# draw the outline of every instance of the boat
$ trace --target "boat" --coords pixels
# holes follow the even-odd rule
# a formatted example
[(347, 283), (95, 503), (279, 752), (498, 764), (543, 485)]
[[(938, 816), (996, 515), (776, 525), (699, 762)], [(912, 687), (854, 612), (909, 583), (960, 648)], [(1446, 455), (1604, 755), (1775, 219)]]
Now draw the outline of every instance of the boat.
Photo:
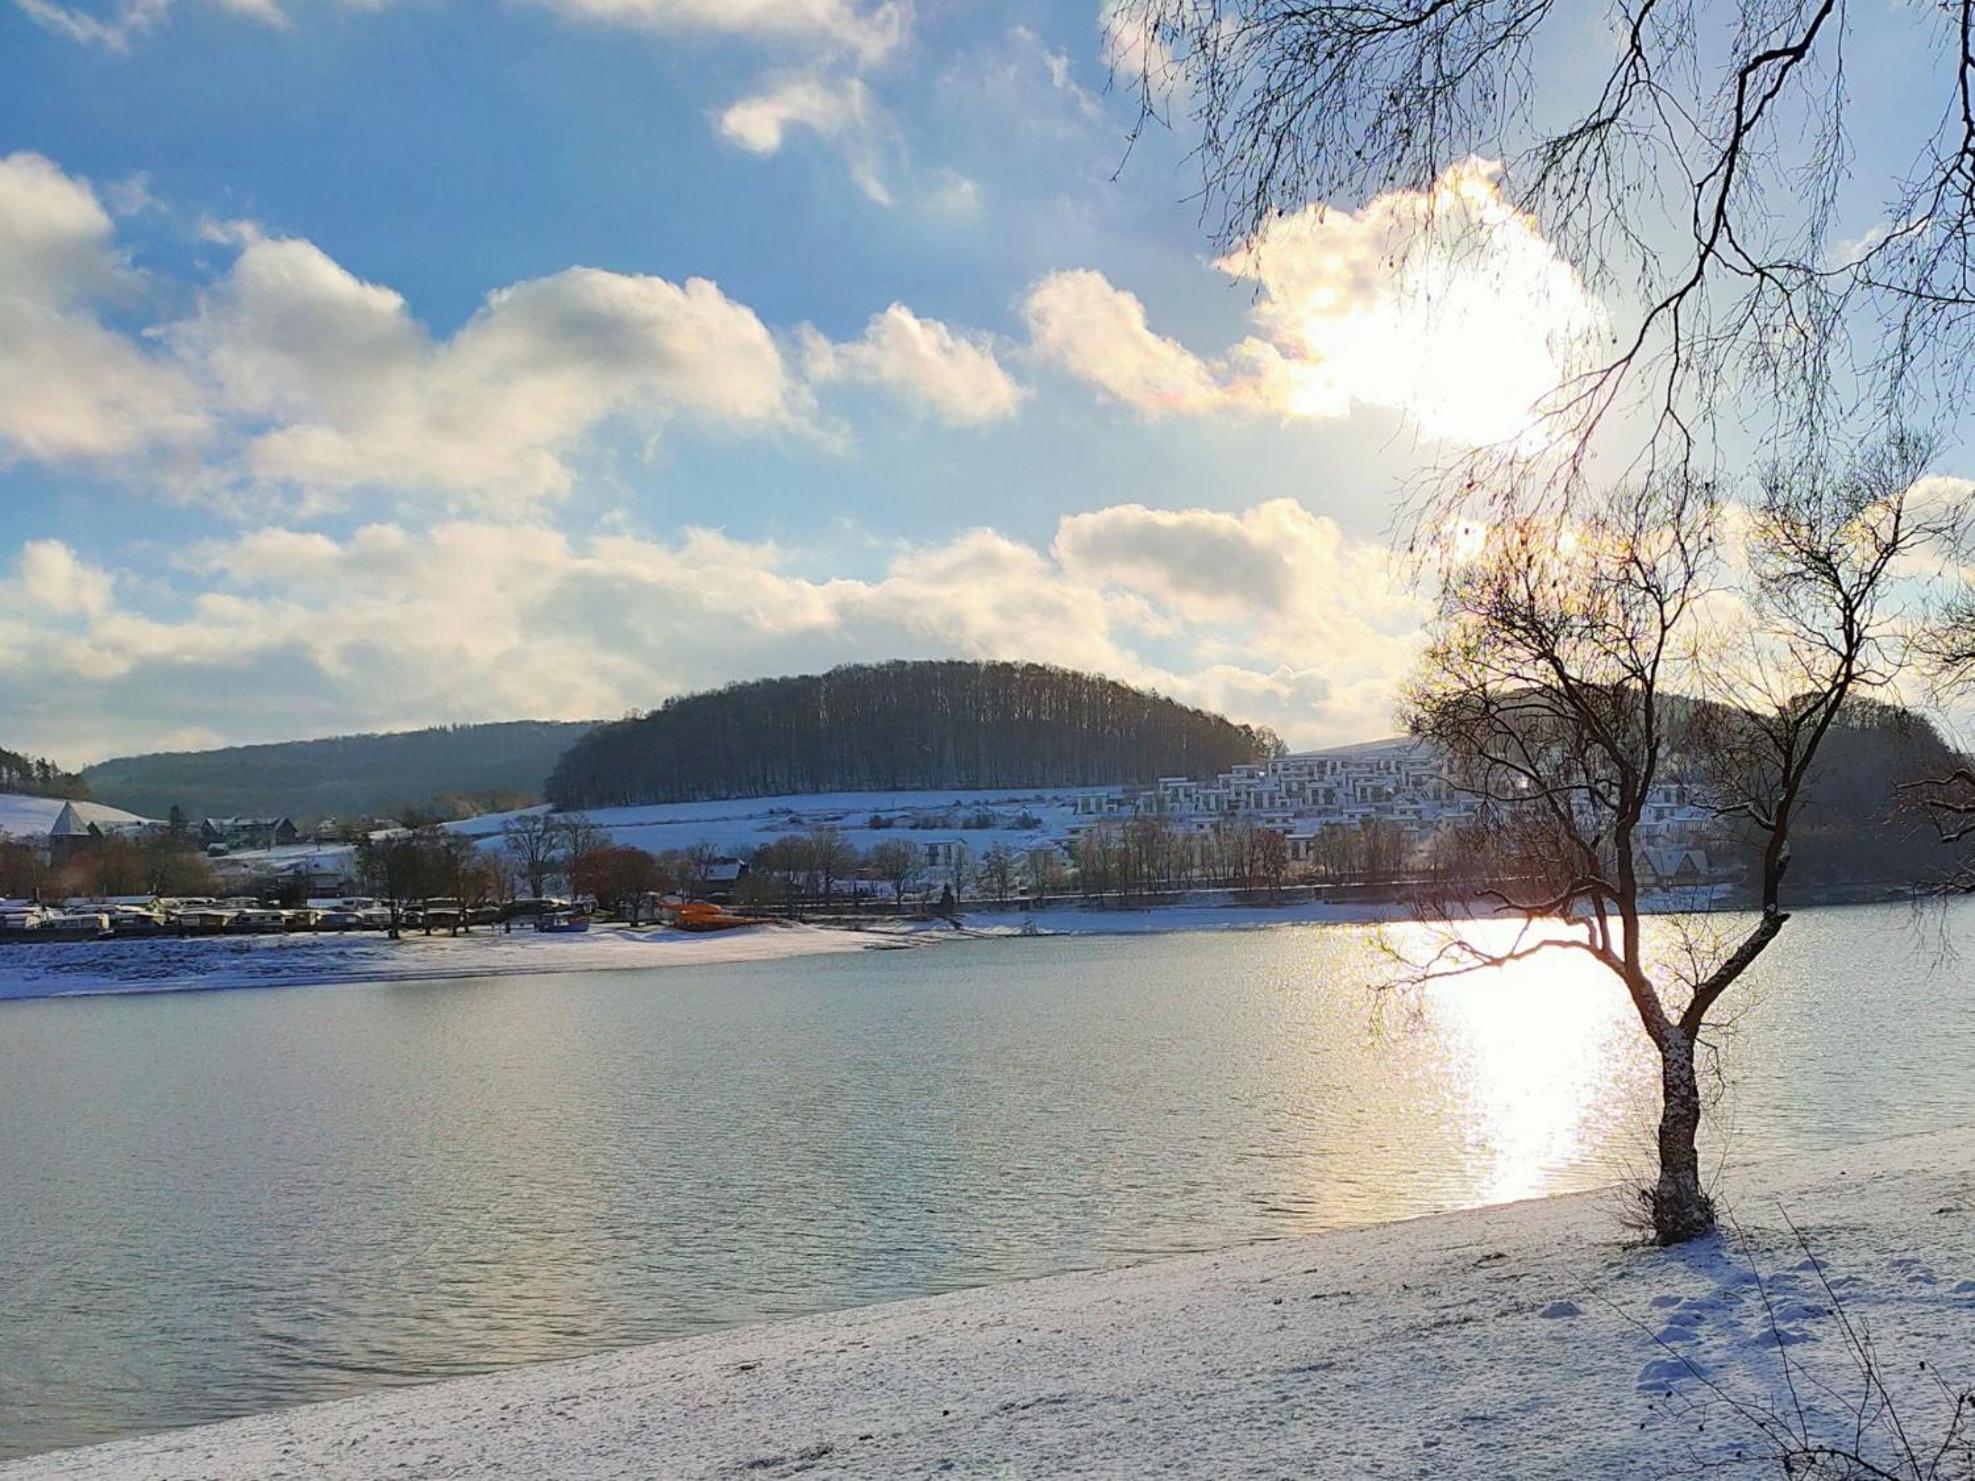
[(695, 901), (681, 904), (670, 909), (671, 923), (678, 929), (691, 932), (708, 932), (769, 924), (765, 918), (740, 915), (712, 903)]

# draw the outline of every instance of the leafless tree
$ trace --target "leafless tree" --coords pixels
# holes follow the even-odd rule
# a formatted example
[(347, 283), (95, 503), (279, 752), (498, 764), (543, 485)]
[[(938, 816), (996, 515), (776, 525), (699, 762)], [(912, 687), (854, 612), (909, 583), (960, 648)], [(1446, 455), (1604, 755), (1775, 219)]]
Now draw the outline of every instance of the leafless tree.
[[(1412, 980), (1471, 972), (1551, 953), (1577, 953), (1611, 974), (1627, 993), (1663, 1065), (1658, 1175), (1648, 1200), (1659, 1240), (1680, 1243), (1714, 1226), (1696, 1144), (1703, 1109), (1695, 1057), (1711, 1012), (1783, 930), (1790, 837), (1821, 745), (1847, 704), (1895, 677), (1904, 604), (1897, 567), (1941, 527), (1911, 507), (1916, 447), (1898, 443), (1882, 455), (1835, 472), (1800, 466), (1767, 481), (1734, 548), (1724, 549), (1720, 506), (1678, 482), (1614, 493), (1571, 518), (1531, 516), (1496, 528), (1483, 551), (1449, 579), (1410, 704), (1413, 729), (1445, 751), (1457, 786), (1478, 800), (1499, 856), (1515, 860), (1508, 882), (1479, 896), (1507, 925), (1445, 920), (1435, 952), (1407, 968)], [(1758, 841), (1757, 916), (1669, 920), (1657, 951), (1641, 925), (1652, 883), (1642, 869), (1642, 822), (1657, 788), (1689, 784)]]
[(896, 910), (903, 912), (908, 892), (921, 873), (921, 852), (918, 846), (904, 839), (885, 839), (873, 846), (868, 855), (867, 864), (875, 876), (891, 886)]
[(857, 852), (853, 844), (837, 828), (823, 827), (809, 831), (804, 840), (809, 868), (815, 882), (812, 893), (819, 896), (826, 908), (830, 905), (836, 884), (854, 872), (857, 862)]
[(531, 897), (540, 898), (545, 895), (549, 878), (556, 873), (563, 848), (565, 832), (561, 821), (546, 810), (533, 810), (516, 816), (503, 825), (501, 832), (502, 846), (515, 870), (525, 881)]
[(981, 878), (983, 887), (999, 906), (1005, 906), (1015, 889), (1021, 865), (1020, 856), (1004, 842), (997, 840), (984, 851), (981, 861)]

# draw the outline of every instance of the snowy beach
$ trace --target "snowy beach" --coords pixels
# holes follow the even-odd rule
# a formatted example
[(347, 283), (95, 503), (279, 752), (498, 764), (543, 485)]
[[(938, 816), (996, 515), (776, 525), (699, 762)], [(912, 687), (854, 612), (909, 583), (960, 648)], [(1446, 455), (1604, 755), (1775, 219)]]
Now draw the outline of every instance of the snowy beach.
[(1054, 907), (1045, 911), (969, 911), (957, 923), (870, 915), (850, 925), (785, 923), (706, 934), (600, 925), (577, 937), (483, 928), (458, 936), (409, 930), (396, 943), (376, 933), (300, 933), (287, 935), (136, 939), (94, 942), (0, 943), (0, 1000), (105, 993), (186, 991), (499, 976), (533, 973), (712, 965), (1025, 934), (1104, 935), (1372, 922), (1397, 916), (1395, 906), (1299, 903), (1276, 906), (1211, 904), (1131, 908)]
[(792, 923), (707, 934), (603, 926), (572, 936), (484, 928), (457, 937), (408, 931), (398, 942), (370, 932), (0, 944), (0, 1000), (112, 993), (168, 992), (465, 978), (593, 970), (631, 970), (765, 960), (859, 950), (875, 944), (877, 937)]
[(1737, 1173), (1724, 1190), (1726, 1212), (1741, 1231), (1668, 1252), (1642, 1246), (1621, 1223), (1616, 1190), (1528, 1202), (855, 1310), (296, 1409), (0, 1466), (8, 1481), (48, 1478), (539, 1477), (1150, 1474), (1591, 1477), (1684, 1476), (1743, 1457), (1748, 1475), (1776, 1469), (1758, 1424), (1736, 1408), (1805, 1414), (1811, 1435), (1850, 1441), (1860, 1376), (1844, 1327), (1868, 1333), (1910, 1436), (1932, 1446), (1949, 1407), (1930, 1375), (1964, 1386), (1975, 1380), (1975, 1141), (1965, 1129), (1783, 1159)]

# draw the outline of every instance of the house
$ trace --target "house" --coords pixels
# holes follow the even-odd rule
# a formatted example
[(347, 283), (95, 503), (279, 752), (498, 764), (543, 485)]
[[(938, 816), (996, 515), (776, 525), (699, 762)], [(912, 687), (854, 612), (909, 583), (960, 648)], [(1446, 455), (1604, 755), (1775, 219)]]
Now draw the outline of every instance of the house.
[(58, 868), (88, 847), (93, 836), (89, 825), (83, 822), (73, 803), (66, 801), (50, 826), (47, 841), (50, 863)]
[(276, 818), (232, 817), (204, 818), (200, 826), (200, 842), (208, 850), (262, 850), (292, 845), (300, 840), (300, 831), (292, 819), (284, 816)]
[(927, 841), (924, 846), (924, 865), (928, 870), (940, 873), (957, 871), (964, 868), (968, 857), (969, 849), (966, 840), (955, 838)]
[(1641, 851), (1649, 880), (1657, 888), (1697, 888), (1708, 881), (1708, 859), (1705, 851), (1690, 847), (1667, 847), (1663, 848), (1647, 848)]
[(749, 866), (746, 861), (731, 857), (722, 857), (707, 861), (703, 871), (704, 894), (707, 900), (714, 903), (731, 903), (740, 881), (749, 875)]

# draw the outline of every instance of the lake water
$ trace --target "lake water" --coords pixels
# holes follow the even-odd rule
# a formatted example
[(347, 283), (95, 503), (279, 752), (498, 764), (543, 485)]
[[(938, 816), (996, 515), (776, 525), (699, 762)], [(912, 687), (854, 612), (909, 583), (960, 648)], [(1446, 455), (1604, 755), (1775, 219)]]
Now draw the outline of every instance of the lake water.
[[(1619, 990), (1566, 955), (1373, 1010), (1379, 958), (1370, 928), (1285, 927), (1169, 936), (1013, 939), (719, 968), (0, 1004), (0, 1458), (339, 1395), (777, 1317), (1608, 1183), (1648, 1168), (1655, 1067)], [(1975, 912), (1866, 908), (1803, 911), (1766, 958), (1723, 1049), (1729, 1082), (1710, 1135), (1731, 1161), (1975, 1121)]]

